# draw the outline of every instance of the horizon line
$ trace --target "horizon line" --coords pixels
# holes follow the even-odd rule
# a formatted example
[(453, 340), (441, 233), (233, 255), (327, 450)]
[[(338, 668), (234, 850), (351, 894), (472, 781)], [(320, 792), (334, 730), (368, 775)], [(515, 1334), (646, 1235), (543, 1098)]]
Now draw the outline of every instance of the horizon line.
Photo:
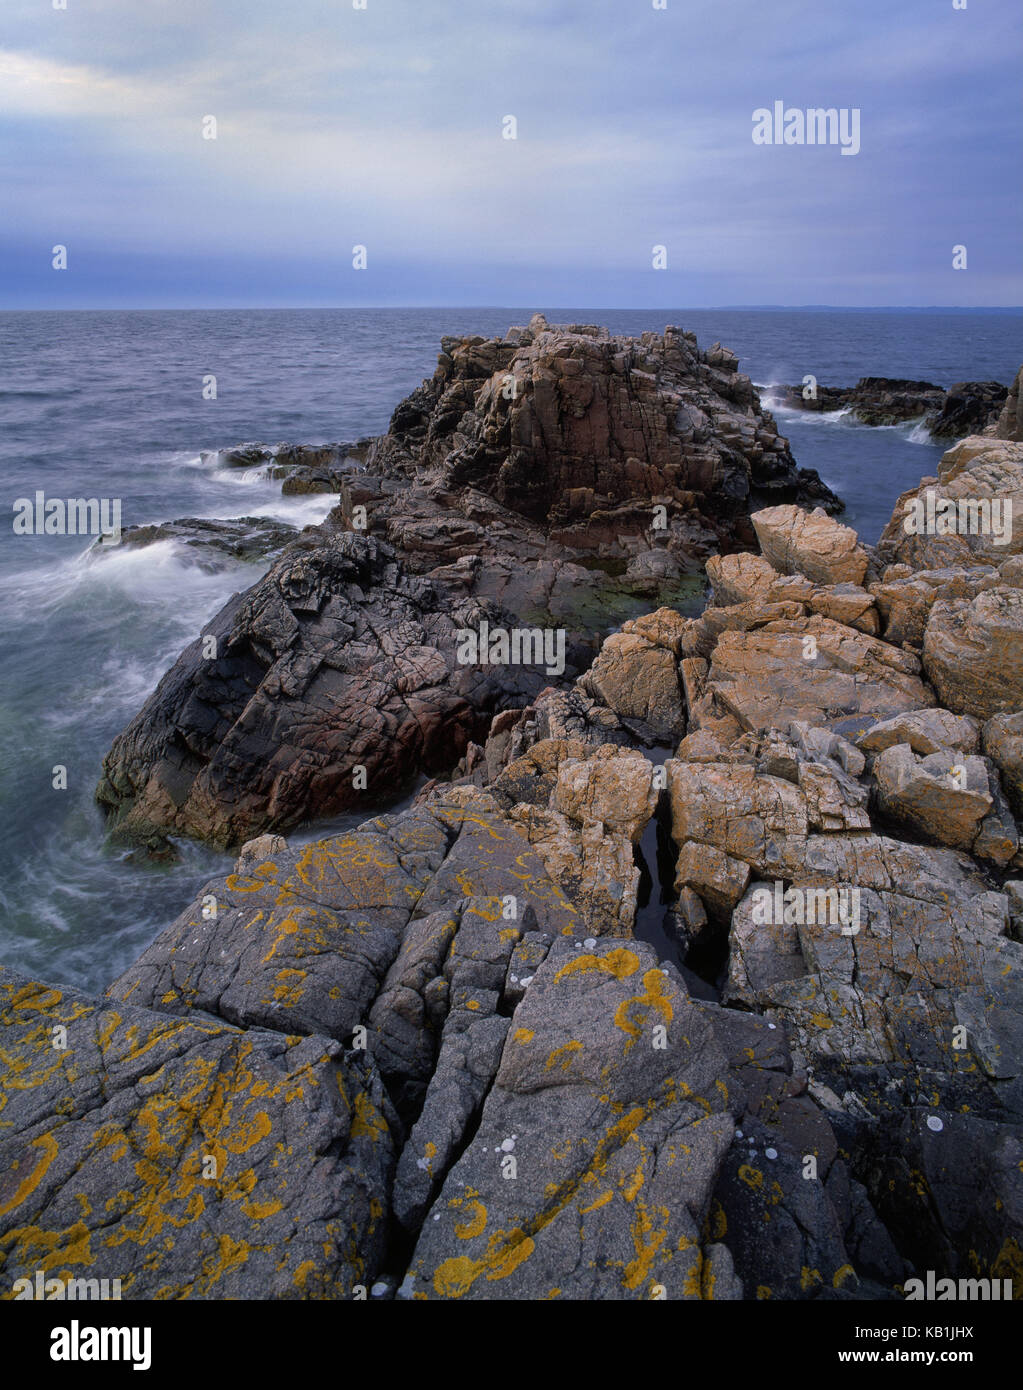
[[(148, 306), (144, 305), (41, 306), (13, 308), (0, 307), (0, 314), (31, 313), (52, 313), (297, 312), (350, 311), (407, 312), (413, 310), (442, 311), (481, 311), (542, 312), (527, 304), (363, 304), (281, 305), (235, 304), (208, 306), (193, 304)], [(1023, 305), (898, 305), (788, 304), (741, 304), (653, 306), (612, 306), (574, 305), (552, 306), (548, 312), (566, 309), (605, 313), (620, 313), (772, 311), (803, 312), (829, 311), (852, 312), (902, 312), (1023, 313)]]

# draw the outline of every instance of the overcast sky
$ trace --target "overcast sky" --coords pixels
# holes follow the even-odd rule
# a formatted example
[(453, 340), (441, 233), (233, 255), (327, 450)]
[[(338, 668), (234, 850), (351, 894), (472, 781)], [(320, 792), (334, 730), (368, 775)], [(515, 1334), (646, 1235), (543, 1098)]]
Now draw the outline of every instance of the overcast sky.
[[(1010, 0), (866, 0), (666, 0), (666, 10), (647, 0), (367, 0), (363, 11), (348, 0), (66, 0), (3, 0), (0, 21), (0, 308), (329, 305), (556, 305), (641, 308), (769, 304), (1023, 305), (1023, 109), (1023, 4)], [(791, 107), (859, 108), (862, 148), (754, 145), (753, 112), (779, 100)], [(54, 245), (68, 246), (68, 270), (51, 268)], [(967, 246), (967, 270), (953, 270), (953, 246)], [(667, 270), (652, 269), (652, 247), (666, 247)], [(518, 139), (502, 139), (503, 117), (516, 117)], [(352, 269), (354, 245), (366, 246), (367, 269)], [(203, 117), (216, 116), (217, 139), (203, 139)]]

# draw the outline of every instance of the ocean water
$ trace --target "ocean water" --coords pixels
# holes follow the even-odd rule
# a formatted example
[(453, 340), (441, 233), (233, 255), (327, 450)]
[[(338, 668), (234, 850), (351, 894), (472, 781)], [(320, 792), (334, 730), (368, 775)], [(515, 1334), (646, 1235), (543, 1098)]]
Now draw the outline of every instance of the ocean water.
[[(200, 465), (199, 451), (250, 441), (329, 442), (382, 432), (399, 400), (432, 373), (442, 334), (502, 334), (529, 311), (500, 309), (390, 310), (0, 313), (0, 453), (5, 515), (12, 517), (15, 498), (32, 496), (121, 498), (123, 526), (193, 516), (269, 515), (300, 524), (321, 520), (332, 504), (328, 497), (281, 498), (278, 486), (249, 473)], [(179, 863), (155, 867), (105, 847), (103, 817), (92, 800), (102, 757), (182, 648), (232, 593), (250, 585), (261, 571), (241, 563), (213, 575), (188, 564), (173, 543), (93, 559), (86, 537), (19, 536), (5, 523), (0, 535), (0, 961), (45, 980), (100, 991), (187, 904), (202, 881), (230, 861), (199, 846), (182, 843)], [(766, 389), (814, 374), (823, 385), (847, 385), (866, 374), (921, 378), (943, 385), (970, 379), (1011, 380), (1023, 357), (1021, 316), (994, 312), (727, 311), (602, 311), (544, 308), (550, 321), (602, 322), (616, 332), (637, 333), (674, 323), (696, 332), (702, 348), (720, 340), (740, 355), (740, 368)], [(779, 424), (800, 464), (814, 468), (849, 504), (845, 519), (875, 541), (899, 493), (933, 470), (942, 451), (912, 426), (871, 431), (842, 417), (779, 411)], [(203, 377), (217, 377), (217, 400), (203, 400)], [(57, 766), (67, 768), (67, 790), (52, 786)]]

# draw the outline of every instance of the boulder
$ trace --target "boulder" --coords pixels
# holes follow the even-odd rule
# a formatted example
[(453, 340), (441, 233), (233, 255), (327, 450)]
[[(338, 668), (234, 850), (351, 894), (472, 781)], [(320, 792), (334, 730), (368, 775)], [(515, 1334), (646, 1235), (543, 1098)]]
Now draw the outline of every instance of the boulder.
[(913, 572), (907, 564), (887, 566), (881, 579), (868, 585), (883, 625), (882, 636), (886, 642), (902, 646), (918, 653), (922, 647), (926, 625), (934, 603), (940, 599), (971, 599), (984, 590), (995, 587), (1000, 583), (999, 570), (991, 566), (977, 566)]
[(970, 850), (993, 803), (984, 762), (976, 757), (946, 748), (918, 759), (908, 743), (898, 743), (885, 748), (876, 758), (873, 768), (880, 810), (890, 819), (928, 840), (943, 845)]
[(782, 575), (762, 556), (738, 553), (709, 558), (706, 568), (713, 590), (715, 603), (725, 606), (759, 603), (799, 602), (807, 613), (817, 613), (873, 635), (880, 631), (880, 623), (873, 595), (857, 584), (816, 585), (802, 575)]
[(982, 736), (984, 752), (998, 767), (1002, 782), (1017, 816), (1023, 820), (1023, 712), (1010, 714), (996, 714), (983, 725)]
[(939, 600), (932, 607), (924, 634), (923, 667), (942, 704), (951, 710), (986, 721), (997, 714), (1023, 708), (1023, 591), (1004, 585), (983, 591), (972, 599)]
[(754, 514), (751, 519), (765, 557), (775, 569), (785, 574), (800, 574), (818, 584), (862, 583), (867, 569), (868, 557), (859, 544), (855, 531), (835, 521), (820, 508), (808, 513), (795, 506), (784, 505), (762, 510)]
[(600, 748), (584, 759), (567, 758), (560, 763), (552, 801), (553, 809), (578, 822), (593, 821), (622, 830), (633, 843), (638, 843), (643, 831), (656, 809), (659, 795), (653, 786), (653, 764), (637, 750), (620, 750), (611, 745)]
[(937, 478), (924, 478), (918, 486), (901, 495), (876, 549), (880, 564), (907, 564), (914, 570), (937, 570), (1001, 564), (1008, 556), (1023, 552), (1023, 445), (972, 436), (946, 452), (940, 463)]
[(906, 744), (916, 753), (924, 756), (950, 749), (966, 754), (978, 753), (980, 744), (980, 730), (976, 720), (968, 716), (957, 716), (946, 710), (933, 708), (907, 712), (874, 724), (856, 740), (856, 746), (865, 753), (877, 754), (897, 744)]
[(640, 737), (648, 736), (651, 742), (677, 741), (685, 731), (685, 719), (675, 658), (670, 649), (652, 643), (637, 631), (615, 634), (605, 641), (593, 666), (579, 681), (580, 690), (611, 710), (628, 725), (634, 726)]
[(920, 664), (912, 655), (826, 618), (774, 619), (768, 612), (762, 626), (721, 632), (711, 658), (703, 701), (689, 716), (700, 727), (713, 707), (732, 716), (742, 729), (762, 732), (794, 721), (832, 725), (854, 717), (874, 721), (934, 704), (933, 696), (919, 677)]

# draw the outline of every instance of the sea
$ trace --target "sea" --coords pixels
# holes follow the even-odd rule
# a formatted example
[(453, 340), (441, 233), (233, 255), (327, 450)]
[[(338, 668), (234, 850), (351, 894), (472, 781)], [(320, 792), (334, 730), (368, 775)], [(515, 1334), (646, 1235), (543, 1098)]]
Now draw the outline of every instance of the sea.
[[(95, 557), (89, 538), (14, 534), (15, 501), (35, 495), (121, 499), (123, 526), (191, 517), (271, 516), (300, 525), (321, 521), (334, 501), (326, 496), (285, 497), (258, 472), (203, 465), (199, 454), (247, 441), (317, 443), (350, 440), (385, 431), (395, 405), (433, 371), (442, 335), (500, 335), (529, 319), (531, 309), (424, 309), (0, 312), (0, 471), (6, 523), (0, 535), (0, 962), (41, 980), (99, 993), (190, 901), (202, 884), (232, 861), (201, 846), (179, 841), (177, 862), (158, 866), (106, 845), (103, 817), (93, 798), (103, 756), (183, 648), (231, 594), (253, 584), (261, 569), (240, 561), (214, 573), (199, 568), (172, 542)], [(615, 333), (636, 334), (674, 324), (696, 333), (701, 347), (728, 345), (769, 401), (772, 386), (814, 376), (825, 386), (846, 386), (866, 375), (917, 378), (945, 386), (967, 379), (1011, 382), (1023, 358), (1023, 319), (1019, 311), (695, 310), (617, 311), (540, 307), (550, 322), (604, 323)], [(848, 503), (844, 520), (875, 542), (900, 493), (934, 470), (943, 450), (917, 425), (872, 430), (841, 413), (822, 415), (779, 409), (775, 414), (799, 464), (813, 468)], [(316, 836), (323, 828), (306, 827), (291, 839)]]

